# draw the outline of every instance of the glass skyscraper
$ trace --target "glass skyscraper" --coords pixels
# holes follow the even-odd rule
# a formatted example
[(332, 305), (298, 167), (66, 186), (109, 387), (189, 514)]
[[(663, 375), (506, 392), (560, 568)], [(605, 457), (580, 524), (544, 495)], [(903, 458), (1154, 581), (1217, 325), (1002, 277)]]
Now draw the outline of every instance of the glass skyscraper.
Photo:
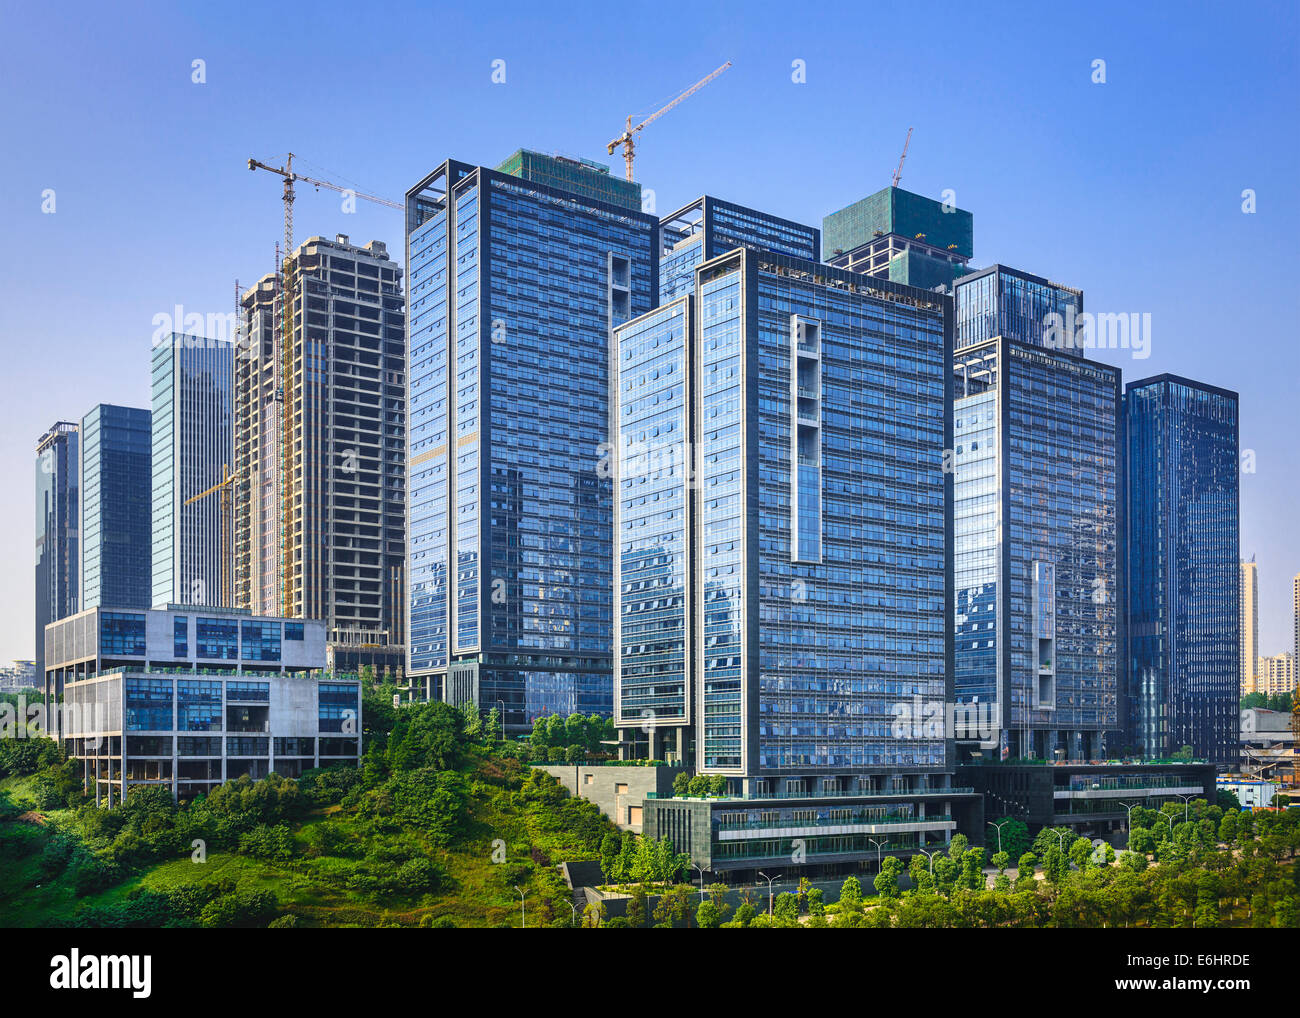
[[(655, 306), (658, 289), (657, 218), (594, 196), (610, 190), (600, 168), (572, 162), (547, 170), (532, 153), (526, 178), (449, 160), (407, 192), (409, 383), (409, 675), (427, 696), (502, 708), (508, 724), (519, 730), (544, 713), (611, 713), (612, 546), (608, 384), (611, 329)], [(574, 175), (591, 174), (590, 186), (562, 186)]]
[(823, 876), (852, 871), (882, 851), (906, 852), (948, 840), (971, 794), (952, 788), (945, 707), (950, 690), (949, 593), (951, 580), (944, 457), (951, 435), (950, 298), (773, 251), (773, 239), (787, 240), (790, 224), (753, 213), (747, 236), (693, 267), (679, 297), (616, 330), (615, 414), (619, 449), (616, 496), (616, 707), (624, 754), (682, 760), (699, 773), (725, 776), (730, 797), (718, 800), (646, 799), (644, 831), (689, 847), (693, 861), (741, 879), (769, 864)]
[(1237, 765), (1239, 748), (1238, 709), (1240, 644), (1238, 395), (1234, 392), (1168, 374), (1128, 384), (1125, 391), (1128, 551), (1128, 679), (1132, 718), (1131, 739), (1147, 758), (1167, 758), (1187, 745), (1195, 755), (1226, 767)]
[(959, 734), (964, 759), (1094, 759), (1105, 755), (1107, 735), (1119, 731), (1120, 550), (1119, 497), (1120, 372), (1114, 367), (1085, 359), (1080, 348), (1054, 349), (1043, 340), (1049, 314), (1082, 313), (1081, 292), (1020, 271), (995, 266), (960, 278), (955, 284), (954, 429), (952, 446), (955, 592), (955, 697), (975, 730)]
[(45, 626), (78, 611), (80, 555), (79, 544), (79, 427), (76, 423), (58, 422), (40, 438), (36, 446), (35, 481), (35, 673), (39, 680), (44, 674)]
[(101, 607), (110, 609), (149, 608), (152, 600), (151, 577), (152, 546), (151, 527), (152, 448), (150, 410), (99, 403), (81, 421), (81, 585), (80, 610)]
[(223, 471), (234, 467), (232, 422), (234, 343), (181, 334), (172, 334), (154, 346), (152, 366), (152, 605), (162, 608), (169, 604), (230, 606), (228, 584), (232, 583), (233, 515), (221, 510), (227, 496), (217, 492), (190, 505), (185, 502), (223, 480)]

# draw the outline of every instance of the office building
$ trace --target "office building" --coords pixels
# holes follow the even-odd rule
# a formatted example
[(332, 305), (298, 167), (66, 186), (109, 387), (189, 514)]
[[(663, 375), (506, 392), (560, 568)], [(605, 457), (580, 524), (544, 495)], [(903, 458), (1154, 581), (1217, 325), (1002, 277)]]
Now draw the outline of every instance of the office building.
[(81, 454), (80, 479), (81, 515), (80, 610), (104, 606), (116, 608), (147, 608), (151, 605), (152, 529), (151, 486), (152, 482), (151, 415), (149, 410), (100, 403), (82, 418), (80, 432)]
[(1119, 730), (1120, 550), (1118, 450), (1121, 394), (1119, 369), (1085, 358), (1082, 350), (1053, 348), (1043, 333), (1047, 315), (1083, 312), (1080, 291), (997, 265), (961, 277), (955, 284), (954, 427), (955, 700), (984, 720), (996, 736), (958, 738), (964, 761), (1094, 760), (1108, 756), (1108, 739)]
[(1293, 577), (1293, 639), (1294, 643), (1293, 650), (1293, 660), (1300, 661), (1300, 573)]
[(1238, 751), (1240, 616), (1238, 397), (1234, 392), (1171, 375), (1162, 375), (1126, 385), (1128, 678), (1133, 742), (1146, 758), (1167, 758), (1189, 745), (1194, 755), (1225, 767), (1236, 765)]
[(610, 329), (654, 306), (657, 294), (657, 220), (630, 201), (601, 199), (614, 182), (602, 168), (570, 163), (545, 175), (534, 165), (524, 177), (448, 160), (411, 189), (406, 198), (410, 368), (409, 484), (409, 677), (423, 695), (501, 709), (509, 728), (519, 732), (543, 714), (608, 713), (612, 710), (611, 645), (611, 482), (608, 474)]
[(380, 674), (400, 671), (404, 658), (406, 360), (402, 272), (379, 240), (357, 247), (342, 234), (331, 240), (314, 236), (298, 246), (289, 262), (292, 309), (291, 342), (282, 350), (284, 279), (268, 274), (242, 296), (243, 329), (235, 365), (235, 602), (256, 613), (323, 620), (327, 625), (330, 666), (346, 671), (370, 665)]
[(44, 627), (77, 611), (80, 594), (80, 566), (79, 427), (76, 423), (58, 422), (36, 443), (35, 482), (35, 633), (34, 640), (36, 673), (43, 673)]
[(339, 680), (326, 671), (326, 628), (322, 622), (253, 616), (245, 611), (168, 605), (165, 609), (126, 611), (95, 608), (61, 620), (47, 628), (45, 687), (48, 707), (62, 692), (63, 708), (58, 714), (59, 734), (69, 755), (81, 762), (86, 787), (102, 805), (119, 803), (135, 785), (159, 785), (186, 799), (211, 791), (217, 784), (246, 775), (258, 779), (272, 772), (295, 778), (307, 769), (339, 763), (357, 765), (360, 756), (361, 706), (359, 681)]
[[(671, 840), (704, 868), (746, 881), (768, 866), (821, 878), (875, 866), (879, 854), (945, 844), (960, 822), (978, 829), (976, 795), (951, 786), (951, 745), (945, 724), (950, 666), (948, 593), (951, 577), (943, 463), (951, 429), (949, 297), (778, 253), (768, 245), (790, 238), (790, 223), (775, 219), (750, 223), (748, 237), (694, 266), (690, 287), (674, 300), (614, 330), (613, 416), (617, 424), (615, 615), (616, 715), (623, 755), (675, 761), (726, 780), (727, 798), (647, 798), (641, 803), (643, 832)], [(702, 251), (714, 250), (706, 225)]]
[(152, 605), (174, 604), (232, 606), (233, 491), (216, 491), (188, 505), (189, 500), (217, 486), (233, 467), (233, 343), (184, 334), (172, 334), (154, 346), (152, 362)]
[(965, 273), (967, 263), (973, 254), (973, 216), (949, 203), (944, 203), (895, 187), (888, 187), (823, 218), (822, 234), (827, 263), (860, 273), (927, 289), (950, 286), (954, 280)]
[(1256, 562), (1241, 562), (1240, 587), (1240, 613), (1239, 617), (1240, 639), (1240, 692), (1242, 696), (1258, 691), (1259, 666), (1260, 662), (1258, 628), (1258, 576)]

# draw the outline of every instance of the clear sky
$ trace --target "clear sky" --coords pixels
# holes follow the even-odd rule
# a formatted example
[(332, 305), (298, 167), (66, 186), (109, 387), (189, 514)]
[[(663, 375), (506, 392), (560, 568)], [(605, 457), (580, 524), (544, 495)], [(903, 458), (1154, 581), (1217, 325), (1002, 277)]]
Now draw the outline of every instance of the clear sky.
[[(20, 4), (5, 0), (0, 6), (0, 272), (6, 295), (0, 306), (0, 469), (9, 481), (0, 497), (0, 659), (33, 656), (33, 442), (57, 419), (76, 420), (97, 401), (147, 406), (150, 341), (157, 313), (233, 311), (235, 279), (246, 285), (271, 269), (282, 220), (278, 178), (246, 170), (248, 156), (275, 163), (292, 150), (304, 171), (395, 199), (447, 156), (493, 166), (519, 146), (601, 159), (629, 112), (645, 114), (729, 58), (734, 68), (641, 133), (636, 172), (663, 213), (705, 192), (808, 223), (888, 184), (909, 126), (914, 128), (902, 186), (939, 199), (948, 188), (975, 218), (975, 265), (998, 261), (1084, 289), (1088, 310), (1152, 314), (1150, 358), (1108, 354), (1130, 380), (1169, 370), (1240, 392), (1243, 448), (1255, 450), (1256, 473), (1243, 475), (1241, 553), (1259, 558), (1262, 650), (1271, 654), (1291, 647), (1290, 578), (1300, 570), (1297, 516), (1297, 246), (1300, 242), (1298, 4), (970, 3), (500, 3)], [(303, 189), (296, 206), (296, 238), (345, 232), (357, 243), (379, 238), (401, 257), (400, 213), (364, 203), (347, 215), (334, 194)], [(1256, 213), (1242, 213), (1244, 189), (1256, 191)], [(41, 212), (45, 190), (55, 190), (55, 213)], [(492, 83), (495, 60), (505, 60), (505, 83)], [(1105, 60), (1105, 84), (1094, 83), (1093, 61)], [(194, 83), (193, 61), (203, 60), (205, 82)]]

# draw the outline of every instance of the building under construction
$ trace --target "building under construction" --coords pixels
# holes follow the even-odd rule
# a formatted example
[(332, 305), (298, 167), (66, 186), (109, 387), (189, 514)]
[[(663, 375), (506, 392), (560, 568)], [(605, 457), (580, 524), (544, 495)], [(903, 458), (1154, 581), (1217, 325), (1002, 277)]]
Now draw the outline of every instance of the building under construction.
[(236, 364), (235, 507), (236, 604), (253, 612), (326, 621), (331, 669), (351, 671), (370, 663), (379, 674), (398, 671), (404, 661), (405, 459), (405, 316), (401, 271), (378, 240), (358, 248), (341, 234), (333, 240), (313, 236), (295, 249), (280, 274), (267, 274), (241, 297), (243, 325)]

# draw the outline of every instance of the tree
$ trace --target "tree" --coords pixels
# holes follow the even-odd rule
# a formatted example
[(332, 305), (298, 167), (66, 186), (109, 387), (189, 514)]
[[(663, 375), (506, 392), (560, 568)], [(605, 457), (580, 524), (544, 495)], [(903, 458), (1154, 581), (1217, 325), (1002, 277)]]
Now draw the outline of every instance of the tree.
[(648, 898), (644, 884), (638, 883), (631, 890), (627, 906), (626, 916), (628, 924), (631, 928), (642, 928), (646, 927)]
[(502, 736), (502, 716), (497, 707), (493, 706), (489, 712), (483, 724), (483, 738), (490, 743), (497, 742)]
[(1024, 852), (1018, 860), (1018, 874), (1015, 883), (1015, 890), (1020, 891), (1034, 888), (1036, 882), (1035, 877), (1035, 870), (1038, 860), (1036, 855), (1031, 852)]
[(839, 900), (840, 912), (851, 911), (860, 911), (862, 907), (862, 891), (860, 882), (856, 876), (848, 876), (842, 884)]
[[(1028, 833), (1027, 825), (1021, 820), (1003, 816), (996, 821), (1000, 828), (1001, 835), (1000, 840), (1002, 850), (1012, 859), (1016, 859), (1022, 854), (1030, 849), (1032, 843)], [(989, 828), (991, 844), (997, 844), (998, 840), (997, 832)]]
[(798, 926), (799, 908), (796, 896), (788, 892), (783, 892), (776, 896), (773, 908), (774, 925), (785, 928), (792, 928)]
[(880, 871), (873, 880), (873, 886), (882, 899), (893, 900), (899, 896), (899, 878), (902, 872), (902, 864), (896, 856), (889, 856), (883, 860)]
[(672, 790), (674, 797), (686, 797), (689, 793), (690, 778), (685, 771), (681, 771), (674, 776), (672, 786)]
[(727, 788), (727, 779), (724, 775), (718, 774), (710, 777), (709, 782), (708, 794), (714, 796), (725, 796)]

